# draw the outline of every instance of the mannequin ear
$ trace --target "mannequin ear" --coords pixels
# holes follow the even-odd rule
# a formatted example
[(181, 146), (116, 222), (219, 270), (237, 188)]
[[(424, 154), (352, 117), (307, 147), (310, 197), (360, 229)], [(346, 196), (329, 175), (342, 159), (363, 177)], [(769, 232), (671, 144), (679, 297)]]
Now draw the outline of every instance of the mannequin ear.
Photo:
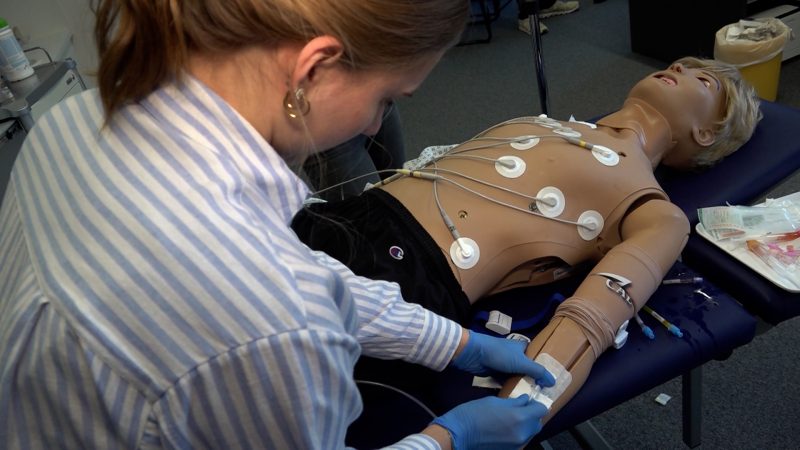
[(313, 81), (317, 75), (320, 68), (332, 66), (340, 60), (344, 52), (342, 43), (337, 39), (331, 36), (317, 36), (303, 46), (298, 55), (292, 75), (292, 86), (299, 86), (303, 80), (309, 81)]
[(695, 126), (692, 131), (693, 138), (697, 144), (703, 147), (707, 147), (715, 143), (716, 137), (716, 133), (710, 128), (699, 128)]

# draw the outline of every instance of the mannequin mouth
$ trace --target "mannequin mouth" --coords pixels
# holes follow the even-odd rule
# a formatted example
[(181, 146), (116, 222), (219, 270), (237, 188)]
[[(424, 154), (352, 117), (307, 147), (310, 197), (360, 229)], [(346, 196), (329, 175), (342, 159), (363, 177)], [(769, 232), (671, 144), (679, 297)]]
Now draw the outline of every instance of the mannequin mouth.
[(656, 75), (656, 78), (660, 80), (666, 84), (672, 86), (676, 86), (677, 84), (677, 80), (670, 76), (666, 74), (658, 74), (660, 75)]

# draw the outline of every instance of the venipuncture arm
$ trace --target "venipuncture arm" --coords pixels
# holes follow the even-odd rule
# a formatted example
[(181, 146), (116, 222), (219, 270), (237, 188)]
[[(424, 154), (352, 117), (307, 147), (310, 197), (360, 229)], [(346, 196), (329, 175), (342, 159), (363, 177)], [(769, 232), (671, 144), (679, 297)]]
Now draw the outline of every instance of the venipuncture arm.
[[(544, 365), (556, 378), (556, 386), (543, 390), (545, 403), (551, 403), (548, 418), (561, 408), (577, 391), (585, 381), (593, 364), (600, 355), (613, 344), (615, 335), (622, 324), (642, 308), (680, 254), (689, 233), (688, 220), (678, 207), (664, 200), (648, 200), (632, 210), (621, 223), (619, 232), (622, 240), (602, 258), (572, 296), (560, 305), (551, 321), (529, 344), (525, 354)], [(516, 395), (524, 390), (525, 384), (513, 392), (519, 381), (518, 377), (507, 381), (500, 396)]]
[[(595, 321), (607, 327), (601, 332), (593, 333), (592, 345), (597, 356), (609, 346), (619, 326), (640, 310), (659, 286), (664, 276), (680, 255), (689, 234), (688, 220), (679, 208), (665, 200), (652, 199), (639, 205), (627, 214), (620, 223), (619, 234), (622, 240), (607, 252), (573, 294), (573, 298), (589, 300), (591, 308), (597, 308)], [(569, 314), (569, 307), (555, 315), (577, 318), (576, 314)], [(597, 326), (586, 325), (586, 329), (597, 329)]]

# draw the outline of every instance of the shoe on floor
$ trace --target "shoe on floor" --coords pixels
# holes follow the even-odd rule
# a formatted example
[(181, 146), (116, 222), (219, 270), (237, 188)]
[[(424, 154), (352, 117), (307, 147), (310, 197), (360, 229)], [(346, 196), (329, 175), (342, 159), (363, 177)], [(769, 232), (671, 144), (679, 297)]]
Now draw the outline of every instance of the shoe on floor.
[(555, 16), (568, 14), (578, 10), (580, 5), (578, 1), (569, 1), (557, 0), (552, 6), (546, 9), (540, 10), (539, 15), (541, 19)]
[[(530, 20), (527, 18), (525, 19), (518, 19), (518, 29), (530, 35), (532, 32), (530, 24)], [(540, 32), (542, 35), (548, 32), (548, 28), (545, 24), (540, 21), (539, 24)]]

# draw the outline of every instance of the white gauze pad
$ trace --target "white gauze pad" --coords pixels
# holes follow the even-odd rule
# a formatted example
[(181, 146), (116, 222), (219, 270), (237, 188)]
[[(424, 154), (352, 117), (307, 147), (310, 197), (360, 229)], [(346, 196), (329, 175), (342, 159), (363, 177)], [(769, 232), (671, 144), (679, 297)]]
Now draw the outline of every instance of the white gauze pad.
[(518, 383), (512, 391), (509, 397), (514, 398), (518, 397), (524, 394), (528, 394), (530, 399), (537, 401), (545, 405), (549, 411), (554, 402), (555, 402), (571, 383), (572, 379), (571, 375), (564, 367), (561, 363), (548, 354), (542, 352), (533, 360), (548, 370), (554, 377), (556, 381), (552, 387), (542, 387), (536, 384), (534, 380), (528, 376), (523, 377)]

